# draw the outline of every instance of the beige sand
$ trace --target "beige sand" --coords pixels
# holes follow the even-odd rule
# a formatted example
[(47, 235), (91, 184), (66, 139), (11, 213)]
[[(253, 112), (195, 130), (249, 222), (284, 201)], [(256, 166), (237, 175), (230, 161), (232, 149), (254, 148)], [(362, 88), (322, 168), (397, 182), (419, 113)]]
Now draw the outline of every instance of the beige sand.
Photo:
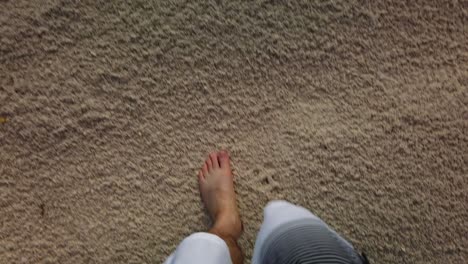
[(466, 263), (468, 259), (468, 156), (468, 5), (466, 1), (349, 1), (257, 1), (207, 1), (203, 4), (191, 1), (1, 0), (0, 5), (0, 211), (0, 263), (161, 263), (183, 237), (193, 232), (206, 230), (210, 221), (201, 207), (195, 173), (210, 150), (229, 149), (233, 158), (240, 204), (245, 230), (241, 243), (249, 260), (262, 217), (262, 207), (271, 199), (285, 199), (309, 208), (369, 255), (373, 263)]

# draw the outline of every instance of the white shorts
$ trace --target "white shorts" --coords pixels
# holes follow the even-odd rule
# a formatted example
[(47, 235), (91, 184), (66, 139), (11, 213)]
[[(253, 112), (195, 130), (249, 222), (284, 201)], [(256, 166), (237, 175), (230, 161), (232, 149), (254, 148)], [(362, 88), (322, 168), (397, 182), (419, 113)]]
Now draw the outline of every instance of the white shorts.
[[(261, 264), (261, 257), (264, 244), (268, 237), (285, 224), (294, 222), (298, 220), (309, 220), (317, 225), (321, 225), (334, 234), (337, 240), (350, 252), (354, 252), (352, 245), (338, 235), (331, 229), (319, 218), (303, 207), (296, 206), (285, 201), (272, 201), (264, 208), (264, 221), (258, 234), (256, 241), (253, 255), (252, 264)], [(201, 232), (193, 234), (183, 240), (172, 255), (166, 260), (164, 264), (184, 264), (188, 263), (197, 264), (232, 264), (228, 247), (224, 240), (213, 234)]]

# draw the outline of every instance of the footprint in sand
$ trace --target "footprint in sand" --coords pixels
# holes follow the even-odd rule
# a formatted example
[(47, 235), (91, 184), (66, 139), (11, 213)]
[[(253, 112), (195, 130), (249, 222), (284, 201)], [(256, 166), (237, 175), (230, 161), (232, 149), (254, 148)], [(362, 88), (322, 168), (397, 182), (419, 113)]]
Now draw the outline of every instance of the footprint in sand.
[(256, 168), (251, 171), (247, 174), (252, 175), (252, 177), (248, 184), (253, 187), (256, 190), (266, 194), (278, 193), (280, 186), (274, 179), (274, 176), (276, 172), (275, 170), (260, 168)]

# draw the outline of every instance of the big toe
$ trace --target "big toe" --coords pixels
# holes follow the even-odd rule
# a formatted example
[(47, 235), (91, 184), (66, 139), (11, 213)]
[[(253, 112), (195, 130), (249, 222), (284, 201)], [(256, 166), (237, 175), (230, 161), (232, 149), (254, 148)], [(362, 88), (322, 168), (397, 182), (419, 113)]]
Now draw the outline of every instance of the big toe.
[(230, 161), (229, 154), (225, 151), (221, 151), (218, 153), (218, 157), (220, 165), (221, 168), (224, 169), (230, 170)]

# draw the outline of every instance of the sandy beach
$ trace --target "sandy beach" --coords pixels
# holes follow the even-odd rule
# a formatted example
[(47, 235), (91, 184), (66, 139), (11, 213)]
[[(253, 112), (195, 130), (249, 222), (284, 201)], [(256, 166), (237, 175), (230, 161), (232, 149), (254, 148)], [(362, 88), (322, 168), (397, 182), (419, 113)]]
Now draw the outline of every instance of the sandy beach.
[(0, 0), (0, 263), (162, 263), (186, 235), (208, 229), (210, 221), (200, 201), (196, 173), (211, 150), (226, 149), (232, 157), (239, 205), (245, 230), (240, 242), (249, 264), (256, 236), (262, 221), (264, 207), (269, 200), (284, 199), (310, 209), (367, 255), (372, 263), (468, 263), (468, 3), (464, 1), (301, 1), (267, 1), (45, 0)]

